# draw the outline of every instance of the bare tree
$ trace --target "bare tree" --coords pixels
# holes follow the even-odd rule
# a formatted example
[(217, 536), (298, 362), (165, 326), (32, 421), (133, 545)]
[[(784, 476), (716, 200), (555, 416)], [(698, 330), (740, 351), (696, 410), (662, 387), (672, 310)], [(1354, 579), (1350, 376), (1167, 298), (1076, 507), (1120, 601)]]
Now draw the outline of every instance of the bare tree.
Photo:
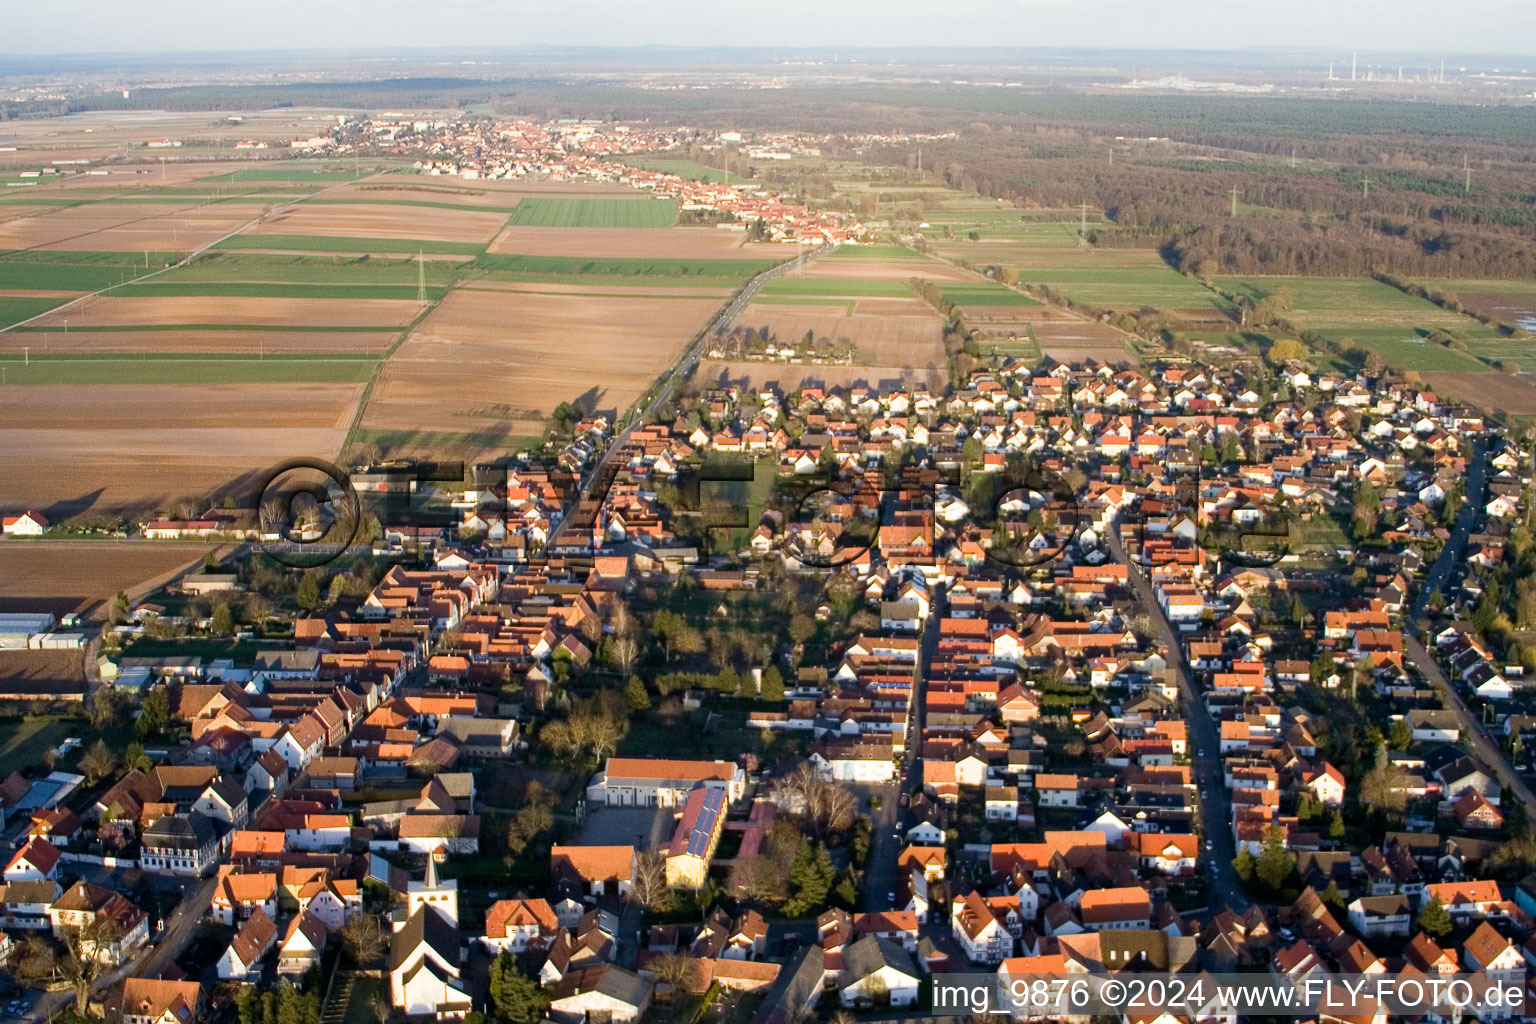
[(74, 987), (76, 999), (76, 1014), (87, 1018), (91, 990), (99, 978), (118, 962), (121, 950), (117, 947), (122, 936), (117, 922), (109, 916), (98, 916), (80, 928), (64, 928), (60, 936), (65, 948), (64, 954), (57, 957), (56, 963), (59, 971)]
[(340, 930), (346, 953), (355, 965), (362, 966), (372, 964), (381, 956), (388, 943), (376, 915), (364, 912), (355, 914)]
[(693, 958), (689, 953), (679, 950), (664, 954), (653, 961), (651, 969), (655, 972), (657, 979), (671, 989), (671, 998), (675, 999), (679, 993), (685, 991), (694, 971)]
[(642, 851), (636, 855), (631, 886), (631, 894), (636, 902), (649, 911), (663, 907), (670, 900), (670, 887), (667, 881), (665, 859), (658, 851)]
[(813, 838), (820, 840), (851, 826), (857, 810), (857, 798), (845, 786), (819, 777), (810, 762), (801, 762), (795, 769), (776, 783), (773, 792), (774, 801), (785, 810), (802, 816), (811, 827)]

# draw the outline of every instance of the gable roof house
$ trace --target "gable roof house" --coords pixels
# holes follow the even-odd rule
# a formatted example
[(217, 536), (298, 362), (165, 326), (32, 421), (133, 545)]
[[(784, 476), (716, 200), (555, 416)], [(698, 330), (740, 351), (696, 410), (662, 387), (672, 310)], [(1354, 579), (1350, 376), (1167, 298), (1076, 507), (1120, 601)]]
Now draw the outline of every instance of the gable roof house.
[(389, 958), (390, 989), (392, 1005), (410, 1015), (424, 1014), (443, 1019), (460, 1019), (471, 1010), (471, 1001), (460, 978), (461, 951), (458, 929), (454, 922), (429, 904), (419, 908), (392, 937)]

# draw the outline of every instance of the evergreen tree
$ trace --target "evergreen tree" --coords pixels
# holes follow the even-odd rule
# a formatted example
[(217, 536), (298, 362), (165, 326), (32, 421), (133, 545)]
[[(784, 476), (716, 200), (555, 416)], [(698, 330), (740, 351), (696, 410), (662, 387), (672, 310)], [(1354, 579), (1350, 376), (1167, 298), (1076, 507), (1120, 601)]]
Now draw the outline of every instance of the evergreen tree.
[(1337, 910), (1343, 910), (1346, 904), (1345, 896), (1339, 889), (1335, 881), (1331, 880), (1321, 896), (1322, 901)]
[(834, 879), (834, 874), (826, 848), (819, 845), (813, 849), (810, 843), (802, 843), (796, 853), (791, 870), (791, 882), (793, 894), (783, 909), (788, 917), (798, 917), (817, 912), (826, 905), (828, 894)]
[(624, 695), (627, 710), (632, 714), (642, 712), (650, 709), (652, 705), (650, 697), (643, 682), (637, 677), (631, 676), (626, 684)]
[(233, 622), (232, 615), (228, 606), (220, 603), (214, 610), (211, 616), (209, 630), (212, 635), (219, 636), (229, 636), (233, 631)]
[(1285, 831), (1276, 825), (1265, 830), (1260, 853), (1255, 866), (1256, 875), (1272, 890), (1279, 890), (1289, 876), (1294, 867), (1294, 858), (1285, 847)]
[(489, 1008), (496, 1020), (514, 1024), (538, 1024), (550, 999), (535, 982), (520, 971), (509, 950), (504, 950), (491, 965), (490, 977), (491, 995)]
[(1329, 838), (1337, 840), (1342, 840), (1346, 834), (1346, 828), (1342, 813), (1336, 810), (1332, 815), (1329, 824)]
[(1422, 931), (1437, 939), (1447, 935), (1452, 929), (1452, 922), (1448, 910), (1436, 894), (1422, 908), (1418, 918), (1418, 925)]
[(295, 595), (296, 602), (300, 608), (306, 611), (312, 611), (318, 609), (321, 603), (321, 594), (319, 584), (315, 576), (311, 573), (305, 573), (301, 578), (297, 587)]
[(771, 666), (763, 670), (759, 695), (762, 699), (770, 701), (783, 701), (785, 694), (785, 685), (783, 677), (779, 670)]

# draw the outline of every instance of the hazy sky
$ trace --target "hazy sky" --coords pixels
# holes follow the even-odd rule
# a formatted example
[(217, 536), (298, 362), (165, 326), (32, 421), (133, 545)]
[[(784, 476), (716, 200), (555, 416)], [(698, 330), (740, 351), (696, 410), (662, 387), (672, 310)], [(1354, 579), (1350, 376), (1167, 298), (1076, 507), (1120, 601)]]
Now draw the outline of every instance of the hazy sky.
[(650, 45), (879, 46), (1089, 46), (1215, 49), (1284, 46), (1329, 53), (1345, 50), (1536, 53), (1536, 2), (1526, 0), (1264, 0), (741, 0), (320, 0), (71, 0), (66, 5), (0, 0), (0, 53), (25, 54), (145, 51), (521, 46), (539, 44), (610, 46)]

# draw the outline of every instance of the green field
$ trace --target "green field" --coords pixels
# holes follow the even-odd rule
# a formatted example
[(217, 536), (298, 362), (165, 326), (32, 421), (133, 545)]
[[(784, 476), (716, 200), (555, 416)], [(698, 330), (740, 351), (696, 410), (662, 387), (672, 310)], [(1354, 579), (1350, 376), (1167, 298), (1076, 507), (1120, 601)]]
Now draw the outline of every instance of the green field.
[[(154, 280), (139, 284), (129, 284), (112, 290), (112, 296), (125, 297), (228, 296), (237, 297), (364, 299), (392, 299), (415, 300), (419, 295), (416, 285), (399, 285), (330, 283), (252, 282), (231, 281), (227, 282), (167, 281)], [(428, 300), (440, 300), (446, 293), (446, 288), (433, 286), (424, 289)]]
[[(314, 333), (398, 333), (401, 329), (399, 325), (354, 325), (336, 326), (273, 325), (218, 323), (179, 323), (175, 324), (127, 324), (102, 326), (90, 325), (71, 326), (68, 333), (111, 332), (221, 331), (293, 332)], [(60, 328), (31, 325), (15, 328), (17, 333), (33, 333), (54, 334), (61, 333)]]
[(446, 286), (456, 280), (461, 264), (441, 260), (423, 261), (413, 259), (364, 256), (275, 254), (226, 251), (206, 254), (191, 264), (154, 278), (154, 282), (260, 282), (306, 284), (326, 284), (415, 285), (422, 276), (428, 286)]
[(166, 264), (173, 263), (185, 256), (184, 252), (91, 251), (26, 249), (22, 250), (0, 250), (0, 261), (55, 265), (87, 264), (145, 268), (150, 269), (163, 268)]
[(689, 289), (702, 291), (735, 290), (741, 287), (742, 279), (737, 277), (661, 277), (657, 276), (565, 273), (543, 273), (516, 271), (479, 271), (473, 278), (467, 279), (467, 286), (473, 287), (473, 282), (480, 281), (535, 284), (580, 285), (585, 289), (613, 288), (618, 289), (646, 288)]
[(1133, 310), (1145, 307), (1164, 309), (1229, 309), (1229, 304), (1222, 296), (1183, 276), (1157, 260), (1153, 265), (1136, 266), (1070, 267), (1018, 267), (1017, 272), (1020, 283), (1038, 286), (1043, 285), (1063, 294), (1075, 302), (1098, 308)]
[(535, 447), (542, 442), (542, 438), (491, 431), (471, 433), (419, 430), (375, 430), (359, 429), (353, 432), (352, 443), (371, 444), (385, 450), (408, 447), (415, 448), (439, 448), (473, 450), (489, 447), (527, 449)]
[(306, 252), (388, 253), (477, 256), (485, 248), (484, 244), (471, 242), (425, 241), (411, 239), (367, 238), (276, 234), (258, 235), (241, 234), (222, 240), (212, 247), (217, 250), (280, 250)]
[(649, 199), (571, 199), (523, 198), (509, 221), (512, 226), (545, 227), (629, 228), (669, 228), (677, 221), (677, 204), (671, 200)]
[(377, 364), (377, 356), (333, 356), (305, 358), (259, 358), (254, 352), (215, 357), (174, 357), (94, 356), (89, 358), (41, 357), (34, 354), (25, 363), (20, 356), (0, 356), (0, 375), (6, 385), (173, 384), (188, 385), (290, 383), (363, 383), (371, 379)]
[(872, 244), (870, 245), (841, 245), (826, 254), (826, 258), (841, 259), (887, 260), (898, 259), (911, 259), (915, 261), (927, 261), (928, 257), (904, 246), (889, 244)]
[(851, 280), (778, 277), (763, 286), (762, 293), (768, 295), (795, 295), (893, 298), (913, 298), (916, 294), (907, 281), (877, 280)]
[[(1474, 355), (1497, 357), (1506, 351), (1511, 341), (1474, 319), (1444, 309), (1375, 280), (1358, 278), (1251, 277), (1219, 280), (1217, 285), (1254, 300), (1272, 295), (1287, 296), (1292, 307), (1283, 315), (1300, 329), (1312, 329), (1332, 341), (1380, 353), (1396, 369), (1468, 371), (1488, 370), (1488, 365), (1477, 360)], [(1433, 331), (1445, 331), (1465, 342), (1469, 354), (1423, 340)]]
[(86, 264), (82, 265), (0, 261), (0, 289), (30, 289), (87, 292), (95, 291), (127, 281), (149, 272), (139, 267)]
[(939, 286), (944, 301), (957, 306), (1027, 306), (1040, 305), (1039, 301), (1001, 285), (954, 285), (947, 284)]
[(544, 256), (513, 254), (484, 254), (475, 261), (476, 268), (494, 271), (543, 274), (626, 276), (700, 277), (744, 279), (775, 266), (778, 261), (759, 259), (661, 259), (610, 257), (597, 258)]
[(0, 295), (0, 327), (6, 327), (37, 316), (70, 300), (66, 298), (48, 297), (21, 297)]

